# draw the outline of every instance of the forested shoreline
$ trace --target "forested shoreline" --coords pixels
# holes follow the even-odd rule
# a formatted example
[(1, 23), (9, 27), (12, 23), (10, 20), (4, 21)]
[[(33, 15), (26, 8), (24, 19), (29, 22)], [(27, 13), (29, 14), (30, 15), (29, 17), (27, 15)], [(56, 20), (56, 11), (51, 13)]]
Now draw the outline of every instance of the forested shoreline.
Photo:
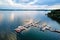
[(47, 14), (47, 16), (54, 20), (56, 20), (59, 24), (60, 22), (60, 9), (56, 10), (53, 10)]

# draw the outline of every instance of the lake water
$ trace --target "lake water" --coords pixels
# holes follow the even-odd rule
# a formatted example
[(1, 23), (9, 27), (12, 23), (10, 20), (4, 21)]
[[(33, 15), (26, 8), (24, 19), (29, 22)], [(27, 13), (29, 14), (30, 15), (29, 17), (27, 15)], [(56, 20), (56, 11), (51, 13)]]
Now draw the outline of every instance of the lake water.
[(51, 11), (0, 11), (0, 40), (60, 40), (60, 33), (58, 33), (47, 31), (43, 32), (41, 31), (37, 28), (31, 28), (31, 29), (27, 31), (23, 31), (22, 33), (17, 33), (13, 30), (16, 28), (21, 25), (24, 25), (26, 23), (24, 21), (28, 19), (32, 19), (39, 20), (42, 22), (45, 22), (49, 25), (54, 29), (56, 29), (60, 30), (60, 24), (55, 21), (51, 19), (46, 15), (44, 14), (46, 14)]

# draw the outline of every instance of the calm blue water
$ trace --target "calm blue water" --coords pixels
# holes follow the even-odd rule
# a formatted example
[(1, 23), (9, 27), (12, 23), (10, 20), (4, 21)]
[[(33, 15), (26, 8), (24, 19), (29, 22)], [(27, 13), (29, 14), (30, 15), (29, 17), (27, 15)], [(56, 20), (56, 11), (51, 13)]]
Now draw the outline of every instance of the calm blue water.
[(21, 25), (22, 25), (26, 24), (23, 22), (28, 19), (32, 19), (41, 20), (43, 22), (45, 22), (49, 25), (54, 29), (55, 28), (60, 30), (60, 24), (53, 20), (48, 17), (46, 17), (48, 16), (44, 14), (46, 14), (50, 11), (0, 11), (0, 40), (60, 40), (60, 33), (51, 32), (49, 31), (44, 31), (46, 32), (39, 31), (39, 28), (31, 28), (30, 30), (22, 32), (23, 33), (17, 33), (13, 30), (16, 28)]

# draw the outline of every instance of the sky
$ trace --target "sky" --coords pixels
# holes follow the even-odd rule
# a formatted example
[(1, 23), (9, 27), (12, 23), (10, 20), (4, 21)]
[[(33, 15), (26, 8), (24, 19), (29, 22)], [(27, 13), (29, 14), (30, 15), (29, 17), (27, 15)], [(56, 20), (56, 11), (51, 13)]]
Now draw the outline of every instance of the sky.
[(0, 0), (0, 9), (8, 9), (13, 8), (16, 9), (14, 8), (25, 9), (60, 9), (60, 0)]

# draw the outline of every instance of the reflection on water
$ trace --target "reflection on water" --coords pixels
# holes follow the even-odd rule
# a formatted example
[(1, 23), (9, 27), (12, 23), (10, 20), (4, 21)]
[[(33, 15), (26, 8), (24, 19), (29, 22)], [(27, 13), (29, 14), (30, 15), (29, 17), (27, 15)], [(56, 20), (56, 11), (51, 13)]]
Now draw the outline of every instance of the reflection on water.
[(60, 24), (59, 24), (55, 21), (54, 21), (47, 17), (48, 16), (44, 14), (48, 13), (48, 11), (17, 11), (19, 12), (15, 11), (0, 11), (0, 40), (60, 40), (60, 34), (52, 32), (48, 32), (50, 31), (42, 32), (38, 30), (40, 29), (35, 28), (31, 28), (30, 30), (25, 32), (25, 31), (21, 33), (17, 33), (13, 30), (16, 28), (21, 25), (24, 25), (26, 23), (23, 21), (31, 19), (41, 20), (43, 22), (47, 22), (48, 25), (51, 25), (52, 28), (60, 29)]
[(13, 13), (11, 13), (10, 18), (11, 21), (13, 21), (15, 16), (15, 14)]
[(0, 17), (0, 24), (3, 18), (3, 14), (1, 12)]

